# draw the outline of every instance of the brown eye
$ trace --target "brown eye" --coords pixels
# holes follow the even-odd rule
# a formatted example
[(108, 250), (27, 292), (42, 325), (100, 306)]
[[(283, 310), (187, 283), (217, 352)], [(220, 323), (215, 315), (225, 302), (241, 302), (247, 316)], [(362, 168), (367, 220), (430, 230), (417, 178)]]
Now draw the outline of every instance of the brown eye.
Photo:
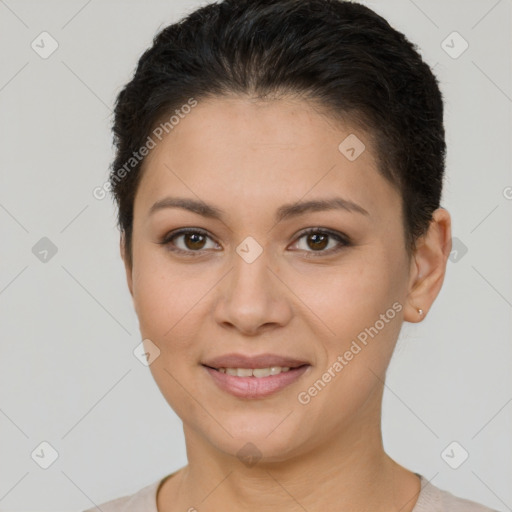
[(190, 233), (182, 235), (187, 249), (193, 250), (197, 250), (202, 249), (205, 243), (205, 239), (206, 237), (201, 234), (195, 233)]
[[(196, 229), (183, 229), (178, 231), (172, 232), (165, 236), (159, 244), (166, 246), (170, 251), (192, 256), (203, 254), (209, 249), (214, 249), (215, 251), (217, 245), (206, 232)], [(209, 240), (212, 245), (208, 246), (207, 247)]]
[(346, 235), (328, 230), (317, 228), (310, 228), (304, 232), (299, 236), (298, 241), (295, 245), (300, 250), (306, 252), (306, 257), (315, 256), (329, 255), (351, 245), (350, 239)]
[(324, 234), (320, 233), (307, 234), (307, 240), (308, 246), (314, 250), (323, 250), (328, 244), (329, 239), (329, 235)]

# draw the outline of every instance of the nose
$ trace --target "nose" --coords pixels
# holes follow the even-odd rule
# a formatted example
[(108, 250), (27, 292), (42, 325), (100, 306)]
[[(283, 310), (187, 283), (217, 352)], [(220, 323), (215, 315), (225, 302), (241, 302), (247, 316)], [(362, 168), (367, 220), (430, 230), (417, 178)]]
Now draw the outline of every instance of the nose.
[(215, 307), (215, 319), (217, 323), (225, 328), (236, 330), (247, 336), (255, 336), (262, 332), (284, 326), (290, 321), (293, 315), (292, 304), (290, 300), (290, 291), (280, 278), (276, 263), (271, 262), (268, 251), (264, 250), (254, 261), (247, 260), (235, 253), (232, 260), (233, 267), (227, 276), (219, 284), (216, 291), (218, 295)]

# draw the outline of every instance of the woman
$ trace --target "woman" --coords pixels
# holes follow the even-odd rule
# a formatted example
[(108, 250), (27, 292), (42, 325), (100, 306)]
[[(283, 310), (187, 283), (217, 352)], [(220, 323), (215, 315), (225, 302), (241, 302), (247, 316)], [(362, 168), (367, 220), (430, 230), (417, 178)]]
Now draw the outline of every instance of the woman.
[(451, 245), (450, 215), (440, 204), (445, 158), (443, 103), (436, 78), (409, 41), (373, 11), (357, 3), (334, 0), (227, 0), (201, 8), (160, 32), (140, 60), (135, 75), (117, 97), (114, 127), (117, 152), (110, 181), (119, 209), (120, 247), (150, 369), (165, 399), (183, 421), (189, 465), (133, 494), (99, 506), (104, 511), (172, 512), (176, 511), (357, 510), (416, 512), (490, 510), (449, 493), (392, 460), (383, 450), (380, 415), (385, 374), (403, 322), (420, 322), (425, 318), (442, 285)]

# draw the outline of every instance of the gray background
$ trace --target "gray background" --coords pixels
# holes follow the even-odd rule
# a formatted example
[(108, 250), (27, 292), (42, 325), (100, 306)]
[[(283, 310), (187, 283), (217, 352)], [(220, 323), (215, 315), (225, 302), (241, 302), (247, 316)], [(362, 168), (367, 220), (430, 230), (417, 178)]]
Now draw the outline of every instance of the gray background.
[[(106, 181), (112, 154), (110, 126), (112, 102), (157, 31), (203, 2), (94, 0), (50, 1), (0, 0), (0, 37), (2, 61), (0, 68), (0, 316), (1, 328), (0, 395), (0, 510), (80, 510), (136, 490), (187, 464), (180, 421), (165, 402), (147, 369), (131, 353), (141, 341), (119, 254), (112, 199), (95, 200), (91, 192)], [(512, 291), (511, 54), (511, 1), (391, 0), (367, 3), (415, 42), (439, 78), (445, 98), (448, 154), (444, 204), (452, 214), (457, 251), (451, 256), (443, 289), (424, 323), (405, 324), (388, 375), (383, 414), (383, 433), (386, 450), (401, 464), (426, 476), (433, 484), (502, 511), (512, 510), (512, 372)], [(441, 454), (455, 440), (470, 454), (457, 470), (448, 466)], [(469, 48), (456, 59), (447, 54), (441, 43), (455, 30), (469, 43)], [(60, 45), (53, 54), (44, 60), (30, 46), (46, 30)], [(42, 469), (31, 456), (34, 449), (42, 462), (40, 442), (51, 443), (59, 457), (48, 469)], [(45, 236), (57, 247), (56, 255), (40, 253)], [(460, 448), (455, 448), (451, 461), (460, 457)], [(456, 52), (461, 41), (448, 41)]]

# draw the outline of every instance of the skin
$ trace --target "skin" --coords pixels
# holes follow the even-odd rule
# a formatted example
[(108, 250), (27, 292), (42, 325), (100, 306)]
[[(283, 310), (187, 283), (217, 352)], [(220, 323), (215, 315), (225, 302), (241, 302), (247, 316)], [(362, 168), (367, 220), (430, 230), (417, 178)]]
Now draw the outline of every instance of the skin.
[[(384, 452), (381, 433), (381, 404), (385, 374), (403, 322), (417, 322), (424, 318), (441, 288), (451, 247), (450, 216), (444, 208), (435, 211), (429, 229), (410, 258), (406, 251), (399, 192), (377, 172), (372, 146), (366, 133), (329, 119), (304, 100), (282, 99), (263, 102), (235, 96), (202, 101), (148, 155), (134, 205), (132, 267), (127, 263), (123, 236), (120, 243), (128, 283), (144, 339), (150, 339), (161, 351), (149, 368), (165, 399), (182, 419), (189, 464), (163, 483), (157, 498), (159, 512), (195, 509), (202, 511), (227, 510), (267, 511), (332, 510), (412, 511), (420, 489), (418, 476), (395, 462)], [(311, 366), (299, 380), (265, 399), (240, 399), (219, 390), (200, 363), (208, 358), (232, 352), (248, 354), (274, 353), (308, 361)], [(298, 393), (305, 391), (347, 350), (360, 332), (371, 326), (397, 301), (403, 308), (307, 405), (297, 401)], [(368, 215), (342, 209), (311, 212), (275, 223), (274, 213), (282, 204), (338, 196), (351, 200), (367, 210)], [(149, 216), (150, 206), (167, 195), (202, 200), (226, 212), (222, 221), (177, 208), (161, 209)], [(209, 233), (206, 239), (179, 236), (173, 240), (175, 246), (200, 256), (179, 255), (160, 243), (169, 232), (184, 227), (201, 228)], [(347, 235), (353, 243), (345, 247), (332, 238), (321, 248), (299, 232), (310, 227), (327, 229)], [(348, 160), (337, 148), (351, 132), (367, 146), (355, 161)], [(235, 250), (247, 236), (252, 236), (264, 250), (256, 260), (248, 264)], [(249, 468), (235, 454), (250, 441), (263, 457)], [(338, 252), (326, 254), (332, 247), (341, 247)]]

